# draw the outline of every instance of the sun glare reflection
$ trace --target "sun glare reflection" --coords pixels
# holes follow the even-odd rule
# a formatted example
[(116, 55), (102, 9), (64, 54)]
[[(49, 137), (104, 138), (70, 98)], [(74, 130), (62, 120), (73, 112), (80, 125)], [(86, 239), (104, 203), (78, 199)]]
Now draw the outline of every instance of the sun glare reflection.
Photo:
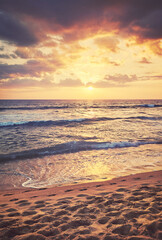
[(94, 87), (90, 86), (89, 85), (88, 90), (92, 91), (94, 89), (92, 88)]

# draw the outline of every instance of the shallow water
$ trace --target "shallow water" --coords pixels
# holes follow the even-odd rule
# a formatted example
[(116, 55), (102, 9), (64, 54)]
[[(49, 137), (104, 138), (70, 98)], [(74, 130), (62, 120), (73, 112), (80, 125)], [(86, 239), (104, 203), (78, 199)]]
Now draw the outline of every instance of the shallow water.
[(161, 170), (161, 143), (162, 101), (158, 100), (118, 101), (73, 101), (57, 100), (8, 101), (4, 100), (0, 102), (0, 113), (1, 117), (0, 124), (1, 137), (0, 142), (1, 149), (0, 150), (0, 173), (1, 187), (16, 186), (22, 185), (26, 187), (43, 187), (48, 185), (72, 183), (86, 181), (94, 181), (108, 179), (118, 176), (126, 175), (144, 171)]

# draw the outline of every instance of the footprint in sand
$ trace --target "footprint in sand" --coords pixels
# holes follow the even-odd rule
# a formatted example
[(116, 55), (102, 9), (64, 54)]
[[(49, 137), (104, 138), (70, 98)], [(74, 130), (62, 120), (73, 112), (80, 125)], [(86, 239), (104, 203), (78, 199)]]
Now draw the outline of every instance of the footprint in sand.
[(140, 180), (142, 178), (139, 177), (135, 177), (137, 178), (133, 178), (133, 180)]
[(58, 199), (60, 200), (56, 203), (60, 205), (65, 204), (70, 204), (72, 202), (69, 200), (65, 200), (65, 198), (62, 199)]
[(38, 222), (35, 220), (27, 220), (23, 222), (28, 225), (32, 225)]
[(79, 227), (84, 226), (84, 227), (87, 226), (89, 226), (93, 223), (89, 220), (85, 219), (86, 220), (81, 219), (79, 220), (74, 220), (67, 224), (61, 226), (61, 229), (62, 231), (66, 231), (68, 229), (72, 229), (70, 228), (75, 229)]
[(119, 192), (128, 192), (129, 190), (125, 188), (120, 188), (115, 191)]
[(17, 235), (21, 235), (26, 234), (31, 232), (32, 230), (31, 226), (23, 225), (17, 227), (13, 227), (7, 230), (4, 235), (4, 239), (12, 239)]
[(9, 204), (1, 204), (0, 207), (5, 207)]
[(17, 211), (17, 210), (13, 208), (8, 208), (10, 209), (6, 209), (6, 212), (13, 212)]
[(71, 214), (67, 211), (63, 210), (59, 211), (55, 214), (56, 217), (65, 215), (69, 215)]
[(33, 220), (38, 220), (44, 216), (44, 214), (39, 214), (37, 215), (32, 217)]
[(27, 203), (22, 203), (18, 205), (22, 207), (23, 206), (27, 206), (31, 204), (32, 203), (26, 202)]
[(0, 222), (0, 228), (5, 228), (9, 227), (17, 222), (17, 219), (12, 219), (14, 220), (5, 220)]
[(6, 216), (11, 217), (20, 216), (20, 213), (18, 212), (14, 212), (9, 214)]
[(22, 193), (24, 193), (34, 191), (32, 190), (27, 190)]
[(82, 188), (84, 189), (80, 189), (79, 191), (86, 191), (88, 189), (86, 188)]
[(14, 194), (7, 193), (9, 194), (5, 194), (2, 196), (10, 196)]
[(31, 204), (32, 203), (28, 202), (28, 200), (22, 200), (15, 203), (15, 204), (19, 205), (19, 207), (27, 206)]
[(98, 222), (98, 223), (102, 224), (106, 224), (110, 219), (109, 217), (103, 217), (99, 219)]
[(46, 206), (45, 204), (36, 204), (36, 205), (31, 207), (30, 209), (33, 210), (37, 208), (42, 208)]
[(45, 216), (43, 216), (40, 220), (41, 223), (52, 222), (55, 220), (55, 217), (53, 217), (49, 215)]
[(112, 196), (113, 200), (115, 198), (120, 199), (124, 197), (124, 195), (123, 194), (116, 193), (112, 194)]
[(28, 200), (21, 200), (15, 203), (15, 204), (28, 203)]
[(70, 192), (74, 190), (72, 189), (69, 189), (65, 190), (65, 192)]
[(114, 183), (110, 183), (110, 185), (116, 185), (115, 181)]
[(45, 201), (36, 201), (35, 204), (40, 204), (45, 203)]
[(116, 228), (111, 232), (116, 233), (122, 235), (128, 235), (130, 231), (131, 227), (131, 225), (130, 224), (124, 225), (123, 225)]
[(38, 214), (37, 213), (36, 211), (28, 210), (29, 211), (24, 211), (22, 214), (22, 216), (26, 216)]
[(13, 202), (11, 201), (16, 201), (20, 199), (17, 198), (12, 199), (8, 200), (10, 201)]
[(35, 198), (39, 196), (33, 196), (29, 198)]
[(89, 195), (85, 194), (81, 194), (77, 195), (77, 197), (87, 197)]
[(120, 224), (125, 224), (126, 222), (127, 221), (123, 218), (118, 218), (113, 220), (112, 219), (111, 223), (116, 225), (117, 224), (122, 225)]
[(59, 230), (57, 228), (53, 229), (55, 228), (51, 229), (47, 228), (48, 229), (44, 229), (37, 232), (39, 233), (45, 236), (45, 237), (49, 237), (58, 235), (59, 234)]
[(100, 185), (96, 185), (96, 188), (103, 186), (104, 185), (98, 184)]

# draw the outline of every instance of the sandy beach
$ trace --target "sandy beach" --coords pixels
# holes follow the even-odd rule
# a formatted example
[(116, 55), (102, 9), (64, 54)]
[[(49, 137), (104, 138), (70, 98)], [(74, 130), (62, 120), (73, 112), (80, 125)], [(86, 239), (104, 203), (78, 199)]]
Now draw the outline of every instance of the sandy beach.
[(63, 240), (67, 239), (88, 240), (113, 240), (126, 239), (130, 240), (155, 239), (162, 239), (161, 199), (162, 171), (143, 173), (113, 179), (108, 181), (88, 183), (58, 187), (35, 189), (27, 189), (27, 188), (4, 190), (0, 191), (0, 233), (0, 239), (5, 240), (9, 239), (18, 240), (41, 240), (48, 239)]

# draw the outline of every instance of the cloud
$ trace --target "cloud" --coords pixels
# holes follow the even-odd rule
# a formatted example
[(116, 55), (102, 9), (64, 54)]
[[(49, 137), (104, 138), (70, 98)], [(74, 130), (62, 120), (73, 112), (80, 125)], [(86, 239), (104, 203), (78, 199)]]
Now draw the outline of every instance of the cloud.
[(121, 87), (125, 86), (129, 83), (132, 82), (137, 81), (137, 76), (135, 75), (127, 76), (129, 75), (116, 74), (118, 75), (106, 75), (103, 80), (98, 81), (94, 83), (87, 83), (87, 86), (92, 86), (96, 88), (100, 88), (117, 87)]
[(3, 88), (34, 88), (32, 87), (46, 88), (53, 87), (51, 88), (64, 87), (77, 87), (86, 86), (78, 79), (66, 79), (62, 80), (58, 83), (52, 81), (52, 80), (45, 78), (47, 79), (37, 80), (39, 79), (29, 78), (21, 78), (17, 79), (14, 79), (0, 80), (0, 87)]
[(42, 60), (29, 60), (24, 64), (15, 64), (11, 65), (7, 64), (0, 64), (0, 79), (4, 79), (11, 78), (28, 76), (35, 77), (41, 77), (43, 73), (44, 74), (46, 75), (47, 74), (54, 73), (58, 68), (59, 67), (63, 67), (63, 63), (58, 59), (55, 59), (54, 56), (52, 60), (48, 60), (47, 58), (46, 63), (44, 63), (44, 59)]
[(84, 86), (82, 82), (80, 81), (82, 80), (77, 79), (73, 79), (67, 78), (69, 79), (61, 80), (57, 85), (57, 86), (66, 87), (79, 87)]
[(107, 58), (108, 57), (104, 57), (102, 58), (102, 62), (103, 62), (107, 64), (110, 64), (114, 66), (119, 66), (122, 64), (118, 61), (113, 61)]
[(40, 87), (44, 87), (42, 88), (47, 87), (45, 88), (49, 87), (53, 87), (53, 83), (49, 80), (40, 80), (40, 81), (38, 80), (26, 78), (22, 79), (10, 79), (6, 81), (0, 81), (0, 87), (3, 88), (23, 88)]
[(150, 74), (150, 75), (141, 76), (140, 79), (140, 80), (144, 81), (148, 81), (151, 80), (155, 81), (158, 80), (156, 81), (162, 80), (162, 75), (154, 75)]
[[(136, 75), (126, 75), (131, 71), (128, 66), (132, 67), (134, 72), (138, 68), (138, 73), (142, 75), (143, 68), (139, 69), (139, 64), (135, 63), (136, 55), (140, 52), (139, 56), (149, 56), (149, 58), (143, 57), (138, 59), (140, 64), (148, 64), (152, 61), (156, 63), (156, 59), (147, 54), (148, 46), (153, 53), (160, 56), (162, 53), (161, 43), (162, 31), (162, 1), (156, 0), (99, 0), (29, 0), (25, 1), (19, 0), (0, 0), (0, 38), (4, 47), (0, 47), (0, 60), (4, 62), (0, 64), (0, 77), (1, 81), (10, 87), (17, 86), (44, 86), (59, 87), (80, 87), (85, 85), (80, 80), (69, 74), (75, 72), (84, 82), (87, 79), (97, 79), (106, 72), (113, 73), (95, 83), (87, 83), (100, 88), (111, 87), (120, 87), (128, 85), (132, 82), (140, 80)], [(140, 46), (137, 50), (131, 46), (143, 44), (146, 46)], [(59, 81), (63, 76), (72, 76), (72, 78), (66, 78)], [(125, 74), (112, 75), (115, 73), (127, 73)], [(54, 83), (56, 73), (57, 83)], [(125, 43), (129, 43), (130, 49)], [(47, 80), (49, 76), (53, 80)], [(17, 46), (11, 46), (12, 43)], [(93, 67), (95, 62), (95, 70)], [(151, 65), (146, 67), (152, 67)]]
[(157, 41), (152, 41), (148, 43), (148, 44), (150, 48), (153, 52), (155, 54), (161, 56), (162, 55), (162, 51), (161, 42), (160, 40), (155, 40)]
[(37, 39), (36, 38), (29, 29), (26, 24), (21, 21), (13, 16), (5, 12), (0, 12), (0, 37), (1, 39), (14, 44), (21, 46), (29, 46), (37, 43)]
[(125, 74), (126, 75), (118, 74), (113, 76), (111, 75), (106, 75), (104, 79), (104, 80), (116, 83), (120, 83), (124, 84), (128, 82), (136, 81), (137, 80), (137, 76), (135, 75), (131, 75), (129, 76)]
[(134, 27), (132, 32), (133, 32), (140, 36), (144, 39), (160, 39), (162, 36), (162, 9), (157, 9), (157, 10), (150, 12), (151, 13), (147, 15), (140, 19), (136, 19), (134, 23)]
[(9, 59), (11, 58), (11, 56), (7, 54), (0, 54), (0, 58)]
[(37, 48), (29, 47), (31, 48), (27, 47), (25, 47), (21, 48), (23, 47), (18, 47), (15, 51), (14, 53), (18, 56), (17, 57), (25, 59), (34, 58), (43, 58), (45, 57), (42, 52), (36, 49)]
[(150, 61), (145, 57), (144, 57), (139, 61), (137, 62), (147, 64), (153, 63)]
[(105, 48), (113, 52), (117, 52), (115, 51), (119, 50), (118, 43), (119, 45), (119, 40), (117, 38), (113, 37), (109, 37), (105, 36), (107, 37), (102, 37), (95, 39), (94, 43), (95, 42), (99, 47), (101, 47)]
[[(77, 38), (78, 39), (84, 38), (93, 32), (106, 32), (115, 31), (120, 34), (134, 35), (141, 39), (160, 39), (162, 36), (162, 1), (156, 0), (143, 0), (139, 1), (135, 0), (111, 0), (107, 1), (103, 0), (52, 0), (38, 0), (33, 2), (33, 0), (24, 1), (16, 0), (0, 0), (0, 8), (8, 13), (6, 21), (3, 20), (6, 26), (9, 21), (9, 27), (12, 33), (6, 32), (1, 30), (1, 35), (6, 39), (21, 45), (29, 45), (36, 42), (36, 37), (41, 34), (45, 36), (48, 33), (59, 33), (65, 36), (65, 40)], [(35, 29), (35, 35), (26, 27), (30, 22), (30, 26), (37, 26)], [(15, 31), (12, 31), (11, 25)], [(20, 35), (15, 33), (19, 33), (22, 32)], [(24, 21), (26, 25), (22, 24)]]
[[(56, 64), (44, 64), (44, 62), (33, 60), (31, 60), (29, 61), (23, 65), (21, 64), (7, 65), (9, 64), (0, 64), (0, 79), (4, 79), (18, 77), (29, 76), (36, 77), (40, 77), (42, 73), (44, 73), (49, 72), (47, 73), (53, 72), (56, 70), (57, 66), (57, 62), (54, 63)], [(59, 66), (59, 63), (58, 64)]]

